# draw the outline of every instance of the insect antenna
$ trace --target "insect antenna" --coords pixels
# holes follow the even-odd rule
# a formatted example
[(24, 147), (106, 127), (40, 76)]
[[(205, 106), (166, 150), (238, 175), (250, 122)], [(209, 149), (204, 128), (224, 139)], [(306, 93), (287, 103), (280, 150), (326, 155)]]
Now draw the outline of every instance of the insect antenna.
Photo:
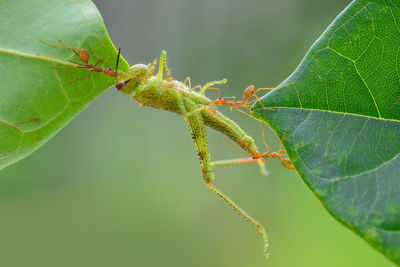
[(121, 48), (119, 48), (118, 53), (117, 59), (116, 62), (116, 66), (115, 73), (117, 79), (118, 77), (118, 73), (117, 75), (118, 71), (118, 68), (120, 56)]

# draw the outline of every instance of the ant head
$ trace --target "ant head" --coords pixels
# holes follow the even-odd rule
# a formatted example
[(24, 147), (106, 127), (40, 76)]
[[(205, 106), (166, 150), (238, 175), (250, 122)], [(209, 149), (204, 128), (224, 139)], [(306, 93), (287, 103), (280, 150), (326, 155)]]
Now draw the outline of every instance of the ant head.
[(218, 97), (220, 98), (216, 98), (218, 99), (213, 102), (217, 105), (224, 105), (226, 102), (224, 98), (222, 97)]
[(108, 75), (111, 76), (115, 75), (114, 74), (113, 70), (112, 69), (108, 67), (109, 68), (105, 68), (103, 72)]
[(129, 77), (127, 78), (129, 79), (119, 81), (116, 85), (116, 88), (123, 93), (128, 94), (129, 94), (136, 90), (136, 89), (139, 85), (140, 84), (144, 82), (150, 77), (154, 70), (154, 68), (152, 64), (147, 65), (141, 64), (137, 64), (132, 66), (131, 66), (125, 76)]

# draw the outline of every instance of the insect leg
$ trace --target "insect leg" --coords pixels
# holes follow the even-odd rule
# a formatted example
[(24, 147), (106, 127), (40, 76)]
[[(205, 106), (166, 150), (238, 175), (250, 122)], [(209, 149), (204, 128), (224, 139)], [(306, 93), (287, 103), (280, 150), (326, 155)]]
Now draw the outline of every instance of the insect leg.
[(190, 89), (192, 90), (201, 89), (201, 87), (202, 86), (198, 85), (192, 88)]
[(164, 49), (161, 53), (159, 63), (158, 73), (156, 75), (156, 80), (158, 81), (162, 81), (164, 77), (164, 69), (168, 68), (167, 67), (167, 54), (165, 50)]
[(268, 246), (269, 248), (268, 239), (268, 238), (265, 230), (262, 225), (255, 220), (246, 213), (223, 193), (217, 189), (211, 184), (213, 183), (207, 183), (206, 185), (208, 189), (216, 194), (222, 199), (236, 211), (241, 215), (242, 215), (244, 219), (248, 221), (256, 227), (262, 235), (264, 242), (264, 253), (267, 258), (269, 257)]
[(223, 200), (237, 212), (246, 220), (255, 226), (262, 235), (264, 242), (264, 252), (267, 257), (269, 256), (268, 249), (268, 239), (265, 230), (262, 225), (250, 216), (236, 204), (231, 200), (222, 192), (213, 186), (213, 181), (214, 175), (211, 168), (210, 161), (210, 156), (208, 150), (206, 131), (203, 119), (202, 111), (198, 109), (194, 108), (193, 111), (186, 113), (186, 121), (190, 129), (192, 136), (192, 138), (196, 148), (200, 162), (205, 182), (208, 189), (217, 195)]
[(111, 68), (108, 64), (101, 59), (100, 56), (99, 56), (95, 54), (89, 44), (88, 47), (88, 48), (91, 54), (91, 56), (93, 56), (97, 58), (98, 60), (94, 66), (98, 66), (96, 65), (100, 63), (100, 62), (104, 64), (106, 67)]
[(54, 57), (41, 54), (36, 54), (36, 56), (52, 59), (56, 59), (57, 60), (69, 62), (74, 64), (83, 68), (86, 68), (85, 65), (79, 63), (71, 60), (63, 59)]
[(94, 71), (95, 70), (91, 70), (89, 73), (87, 78), (77, 78), (73, 80), (68, 81), (71, 83), (78, 80), (89, 80), (89, 79), (91, 75)]
[(265, 159), (255, 159), (251, 157), (246, 157), (248, 158), (243, 158), (224, 160), (211, 161), (210, 166), (212, 168), (220, 166), (225, 166), (238, 165), (252, 163), (257, 163), (260, 169), (261, 174), (264, 176), (268, 176), (269, 173), (268, 172), (265, 167)]
[(79, 57), (77, 50), (79, 51), (79, 48), (73, 47), (67, 45), (61, 40), (58, 41), (64, 45), (58, 45), (52, 44), (41, 39), (38, 39), (42, 42), (48, 45), (55, 47), (65, 48), (70, 49)]
[(255, 94), (260, 91), (263, 90), (269, 90), (280, 89), (286, 87), (295, 83), (296, 82), (291, 82), (289, 83), (279, 87), (269, 88), (259, 88), (253, 93)]
[(217, 167), (218, 166), (237, 165), (251, 163), (256, 163), (259, 165), (260, 171), (263, 176), (267, 176), (268, 175), (268, 171), (266, 171), (265, 164), (266, 159), (261, 158), (257, 159), (255, 159), (252, 157), (247, 157), (239, 153), (239, 152), (232, 142), (228, 139), (230, 138), (225, 137), (225, 138), (232, 147), (236, 153), (240, 158), (236, 159), (222, 160), (212, 161), (210, 164), (211, 168)]
[(183, 84), (187, 85), (185, 84), (188, 83), (188, 86), (191, 90), (191, 81), (189, 76), (187, 77), (186, 78), (183, 83)]
[[(253, 95), (245, 101), (245, 104), (251, 104), (257, 101), (261, 104), (262, 107), (272, 111), (276, 111), (273, 109), (264, 107), (264, 106), (259, 97), (256, 95), (259, 91), (264, 90), (269, 90), (280, 89), (288, 86), (294, 84), (294, 82), (292, 82), (287, 84), (286, 84), (282, 86), (273, 88), (259, 88), (255, 91)], [(254, 96), (256, 99), (249, 102), (248, 101)]]
[(210, 87), (217, 84), (222, 84), (227, 83), (227, 79), (222, 79), (224, 80), (216, 81), (209, 82), (202, 87), (199, 92), (201, 94), (202, 94)]
[(216, 87), (209, 87), (205, 89), (208, 90), (217, 90), (218, 94), (217, 98), (220, 98), (220, 88)]

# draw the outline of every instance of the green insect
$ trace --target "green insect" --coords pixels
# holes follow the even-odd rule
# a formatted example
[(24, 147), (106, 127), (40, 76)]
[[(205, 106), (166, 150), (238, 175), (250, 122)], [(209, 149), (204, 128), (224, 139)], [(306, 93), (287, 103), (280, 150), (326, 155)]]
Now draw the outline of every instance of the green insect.
[[(263, 168), (264, 160), (269, 157), (278, 157), (282, 162), (290, 162), (279, 153), (281, 152), (268, 153), (261, 154), (258, 150), (253, 139), (249, 136), (234, 122), (216, 110), (216, 103), (205, 96), (204, 92), (209, 89), (219, 89), (211, 86), (227, 83), (226, 79), (210, 82), (203, 86), (191, 87), (189, 77), (183, 82), (172, 79), (167, 65), (166, 52), (162, 50), (159, 62), (157, 74), (153, 75), (157, 64), (157, 59), (147, 65), (143, 64), (139, 64), (131, 66), (127, 73), (120, 70), (121, 75), (117, 76), (118, 68), (114, 71), (106, 71), (96, 65), (88, 64), (88, 52), (84, 53), (85, 50), (64, 45), (65, 46), (53, 45), (47, 42), (45, 43), (57, 47), (63, 47), (73, 50), (83, 64), (71, 61), (78, 68), (86, 68), (117, 78), (116, 88), (124, 94), (131, 94), (131, 98), (136, 101), (141, 105), (149, 106), (157, 109), (161, 109), (182, 115), (186, 122), (190, 130), (195, 147), (199, 158), (203, 176), (207, 188), (217, 195), (259, 230), (264, 240), (264, 253), (268, 258), (268, 240), (266, 232), (263, 226), (249, 215), (222, 192), (213, 186), (214, 174), (211, 167), (215, 166), (248, 163), (253, 162), (258, 162)], [(208, 149), (206, 130), (206, 126), (220, 132), (238, 145), (252, 156), (251, 158), (220, 161), (212, 163)], [(85, 58), (80, 58), (82, 53)]]
[[(268, 247), (268, 240), (266, 232), (262, 225), (254, 219), (213, 185), (214, 174), (211, 168), (210, 156), (208, 149), (206, 130), (205, 125), (223, 134), (252, 155), (254, 159), (259, 159), (261, 154), (257, 149), (253, 139), (246, 134), (237, 124), (216, 110), (215, 106), (212, 101), (202, 94), (212, 86), (227, 83), (226, 79), (219, 81), (210, 82), (205, 85), (196, 91), (185, 83), (174, 80), (170, 77), (168, 70), (166, 56), (166, 52), (162, 51), (159, 62), (158, 73), (153, 75), (157, 61), (147, 65), (141, 64), (134, 65), (130, 67), (124, 78), (116, 84), (116, 88), (124, 94), (132, 94), (131, 98), (144, 105), (176, 113), (182, 115), (186, 122), (190, 130), (195, 147), (199, 158), (204, 180), (208, 189), (215, 193), (229, 205), (257, 228), (262, 235), (264, 242), (264, 252), (267, 257), (269, 256)], [(166, 77), (163, 76), (166, 69)]]

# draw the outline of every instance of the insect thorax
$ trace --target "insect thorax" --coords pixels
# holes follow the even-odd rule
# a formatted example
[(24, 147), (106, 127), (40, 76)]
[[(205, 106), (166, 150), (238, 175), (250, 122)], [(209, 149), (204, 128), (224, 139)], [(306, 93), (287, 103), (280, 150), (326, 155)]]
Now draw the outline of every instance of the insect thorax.
[(175, 80), (171, 81), (161, 80), (163, 81), (157, 81), (156, 77), (152, 76), (138, 86), (132, 96), (133, 99), (147, 106), (150, 106), (157, 109), (161, 109), (172, 112), (184, 115), (185, 111), (190, 111), (199, 106), (210, 104), (210, 100), (203, 96), (193, 91), (183, 83)]

